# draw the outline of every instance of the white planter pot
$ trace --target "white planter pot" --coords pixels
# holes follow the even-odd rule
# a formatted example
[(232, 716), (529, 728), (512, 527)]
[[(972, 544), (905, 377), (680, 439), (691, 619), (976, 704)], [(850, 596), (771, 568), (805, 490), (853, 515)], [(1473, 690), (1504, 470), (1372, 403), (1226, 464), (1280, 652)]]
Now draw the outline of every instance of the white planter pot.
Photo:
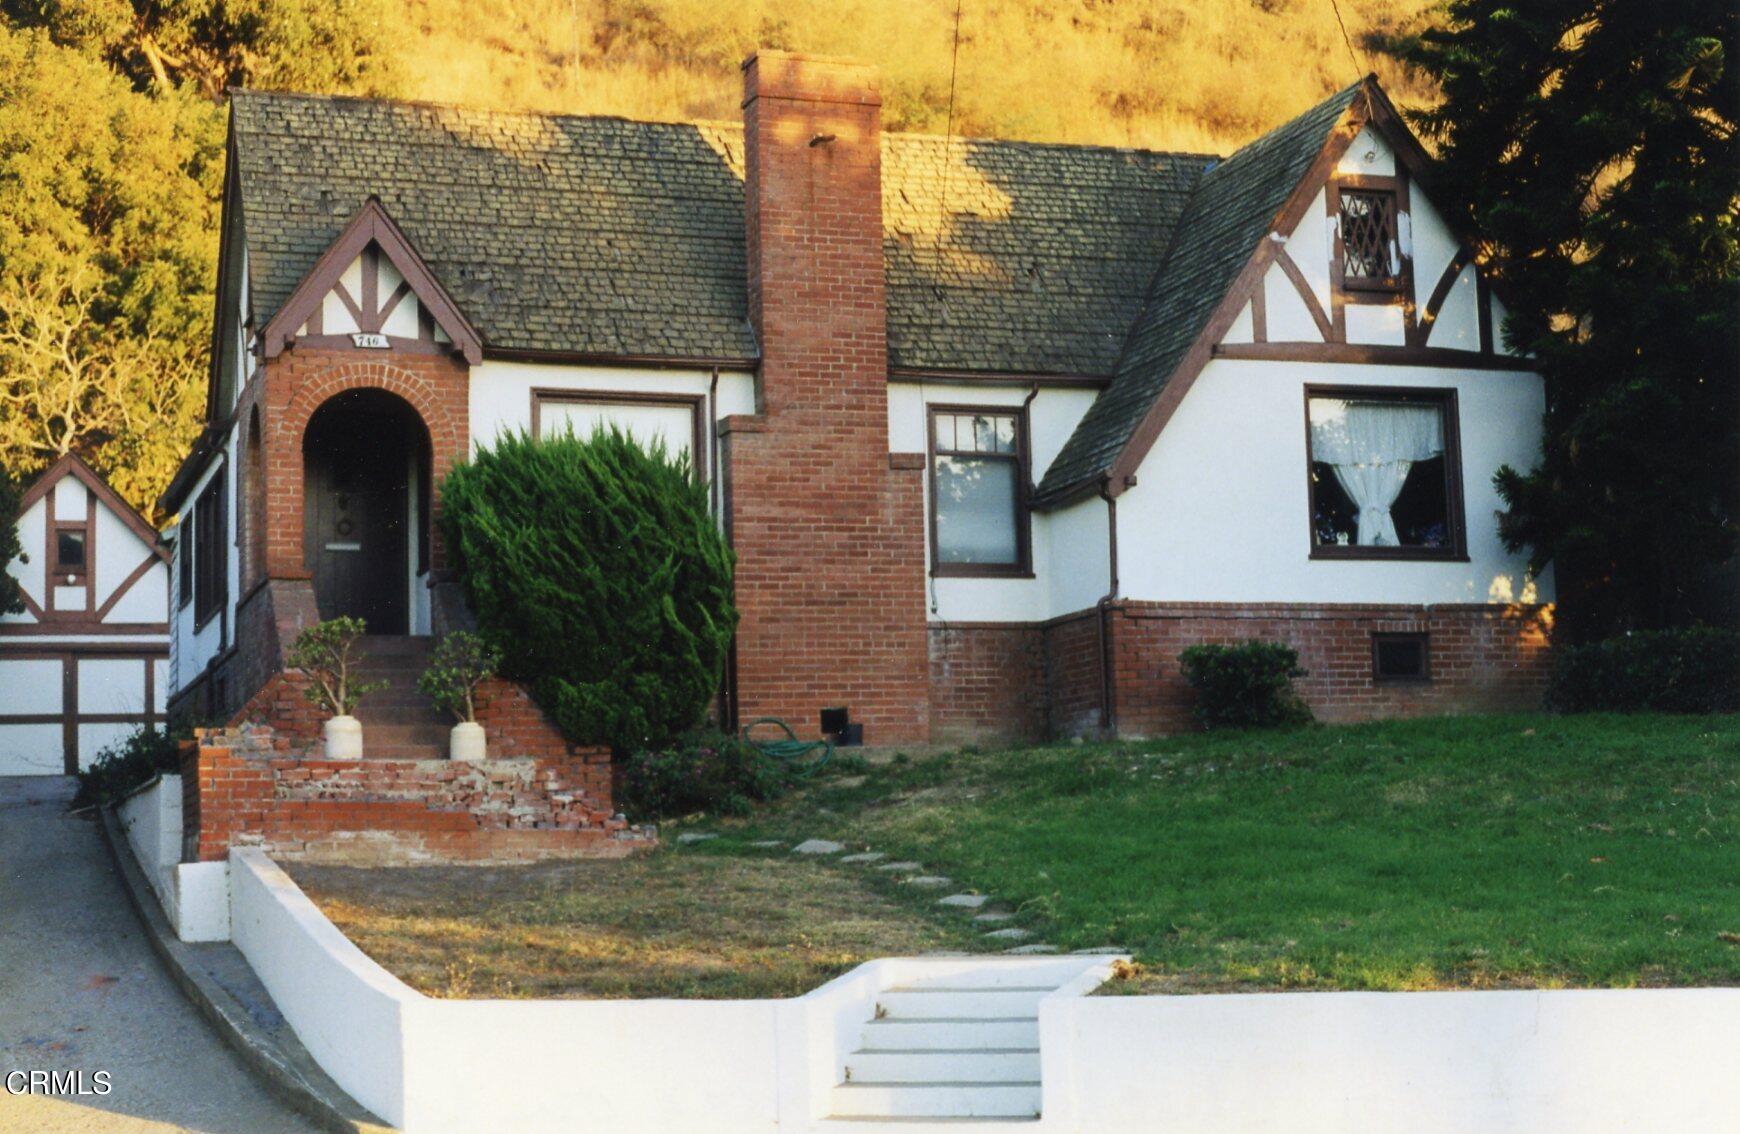
[(452, 729), (450, 735), (450, 759), (477, 762), (486, 759), (486, 736), (484, 728), (476, 722), (462, 722)]
[(344, 715), (328, 719), (323, 726), (326, 758), (334, 760), (361, 759), (363, 751), (361, 723), (354, 716)]

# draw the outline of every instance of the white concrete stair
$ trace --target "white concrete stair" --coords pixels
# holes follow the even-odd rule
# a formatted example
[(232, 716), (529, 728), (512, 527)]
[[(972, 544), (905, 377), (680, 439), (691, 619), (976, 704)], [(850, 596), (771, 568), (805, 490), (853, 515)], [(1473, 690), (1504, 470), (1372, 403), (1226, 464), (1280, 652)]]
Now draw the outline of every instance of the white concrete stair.
[(863, 1025), (859, 1046), (845, 1057), (843, 1081), (832, 1089), (829, 1124), (868, 1132), (881, 1123), (906, 1131), (922, 1130), (932, 1122), (940, 1129), (956, 1129), (964, 1123), (984, 1132), (1038, 1119), (1042, 1101), (1038, 1023), (1039, 1001), (1083, 975), (1082, 958), (1060, 958), (1050, 961), (981, 958), (965, 964), (953, 964), (886, 989), (875, 995), (874, 1018)]

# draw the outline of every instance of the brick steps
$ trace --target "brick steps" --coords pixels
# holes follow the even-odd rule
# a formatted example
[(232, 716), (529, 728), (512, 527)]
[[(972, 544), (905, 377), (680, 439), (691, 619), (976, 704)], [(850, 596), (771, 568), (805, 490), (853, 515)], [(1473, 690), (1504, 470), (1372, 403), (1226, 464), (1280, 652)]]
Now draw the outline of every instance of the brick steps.
[(449, 733), (454, 722), (450, 714), (439, 711), (428, 698), (417, 690), (417, 682), (431, 661), (435, 641), (425, 636), (369, 636), (359, 645), (360, 660), (356, 667), (356, 680), (367, 682), (387, 681), (387, 686), (367, 696), (354, 714), (363, 725), (364, 759), (442, 759), (447, 757)]

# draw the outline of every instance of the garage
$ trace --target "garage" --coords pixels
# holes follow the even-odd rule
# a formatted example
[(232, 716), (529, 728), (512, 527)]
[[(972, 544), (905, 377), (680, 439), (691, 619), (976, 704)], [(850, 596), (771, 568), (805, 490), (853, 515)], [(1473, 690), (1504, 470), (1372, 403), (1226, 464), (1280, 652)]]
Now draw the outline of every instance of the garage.
[(161, 722), (167, 682), (168, 634), (168, 565), (156, 531), (75, 454), (52, 464), (20, 499), (19, 534), (24, 553), (6, 568), (20, 582), (25, 610), (0, 616), (0, 775), (64, 775), (88, 766), (101, 750), (139, 727)]

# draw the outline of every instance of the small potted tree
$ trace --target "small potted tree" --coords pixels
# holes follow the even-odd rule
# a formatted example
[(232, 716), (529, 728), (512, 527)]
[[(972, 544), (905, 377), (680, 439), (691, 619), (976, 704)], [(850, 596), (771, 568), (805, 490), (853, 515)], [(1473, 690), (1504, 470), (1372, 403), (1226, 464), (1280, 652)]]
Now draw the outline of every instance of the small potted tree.
[(419, 678), (418, 687), (440, 709), (453, 713), (458, 722), (450, 733), (450, 759), (479, 762), (487, 757), (486, 732), (476, 720), (475, 690), (478, 684), (495, 673), (501, 661), (500, 653), (476, 633), (457, 631), (445, 636), (436, 647), (430, 665)]
[(356, 680), (352, 674), (355, 663), (351, 652), (367, 630), (363, 620), (345, 617), (320, 622), (300, 632), (285, 660), (288, 666), (303, 671), (311, 681), (304, 694), (331, 717), (322, 726), (327, 759), (359, 759), (362, 755), (362, 731), (360, 722), (351, 714), (362, 698), (386, 686), (386, 682), (364, 682)]

